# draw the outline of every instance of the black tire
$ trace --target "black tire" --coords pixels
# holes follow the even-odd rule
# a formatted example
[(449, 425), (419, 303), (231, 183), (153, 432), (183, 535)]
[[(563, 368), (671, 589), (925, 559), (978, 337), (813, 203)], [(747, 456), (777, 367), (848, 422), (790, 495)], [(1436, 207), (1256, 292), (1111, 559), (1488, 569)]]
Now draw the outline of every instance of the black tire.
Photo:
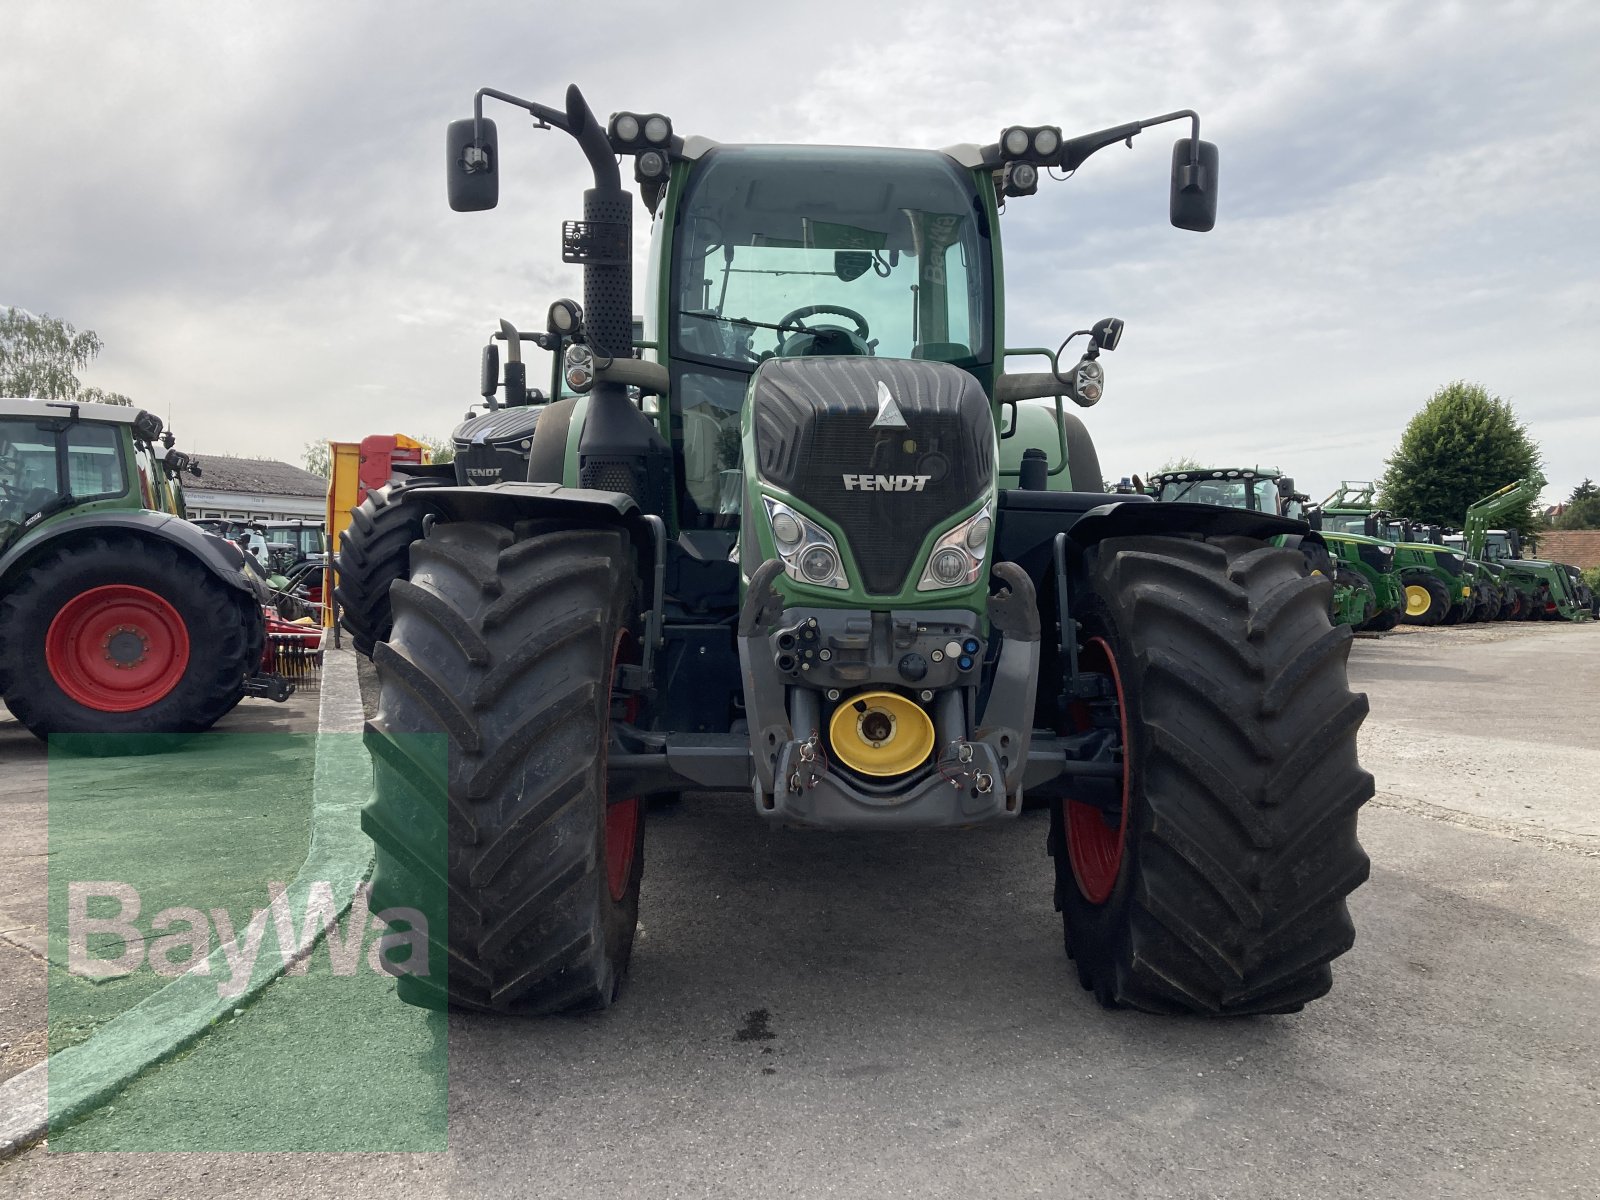
[(1480, 594), (1479, 602), (1475, 609), (1474, 620), (1482, 622), (1491, 622), (1499, 619), (1502, 606), (1502, 598), (1497, 587), (1485, 588)]
[(1470, 617), (1472, 610), (1469, 601), (1458, 601), (1451, 604), (1440, 623), (1444, 626), (1457, 626)]
[[(71, 743), (71, 748), (101, 754), (146, 753), (171, 748), (179, 739), (206, 730), (239, 702), (245, 678), (259, 665), (263, 634), (261, 610), (248, 593), (228, 586), (191, 555), (173, 545), (119, 533), (105, 533), (53, 550), (31, 566), (0, 605), (0, 694), (15, 717), (41, 739), (57, 733), (104, 735)], [(188, 644), (182, 658), (175, 647), (163, 656), (160, 647), (179, 644), (161, 633), (161, 619), (136, 615), (119, 624), (114, 634), (127, 648), (134, 669), (166, 659), (177, 678), (150, 688), (150, 701), (122, 712), (100, 706), (135, 702), (137, 697), (82, 671), (71, 652), (83, 649), (87, 628), (63, 638), (55, 653), (47, 651), (47, 636), (56, 620), (94, 623), (105, 610), (92, 601), (78, 599), (94, 589), (116, 586), (155, 596)], [(107, 641), (106, 662), (114, 653)], [(76, 698), (63, 687), (78, 689)]]
[(1128, 744), (1122, 851), (1102, 874), (1103, 900), (1096, 902), (1072, 865), (1074, 831), (1065, 802), (1053, 807), (1050, 847), (1056, 861), (1056, 901), (1081, 982), (1104, 1004), (1169, 1014), (1244, 1015), (1295, 1011), (1331, 987), (1331, 961), (1352, 946), (1354, 933), (1345, 898), (1368, 875), (1368, 860), (1356, 837), (1356, 812), (1373, 794), (1373, 779), (1356, 761), (1356, 736), (1368, 703), (1347, 685), (1346, 662), (1352, 633), (1328, 620), (1328, 580), (1307, 577), (1303, 556), (1246, 538), (1143, 537), (1106, 540), (1088, 555), (1091, 594), (1080, 607), (1084, 639), (1103, 638), (1120, 679)]
[(1431, 575), (1420, 573), (1403, 578), (1403, 584), (1409, 598), (1411, 588), (1420, 588), (1427, 593), (1428, 606), (1415, 614), (1408, 608), (1402, 612), (1402, 621), (1407, 624), (1425, 626), (1436, 626), (1443, 622), (1451, 606), (1448, 590), (1438, 579)]
[(1401, 609), (1378, 610), (1365, 624), (1360, 627), (1363, 631), (1376, 632), (1385, 632), (1393, 629), (1401, 622)]
[(1521, 592), (1513, 588), (1506, 588), (1505, 599), (1500, 611), (1498, 619), (1504, 621), (1522, 620), (1525, 614), (1526, 604)]
[(334, 590), (342, 624), (358, 653), (372, 658), (374, 644), (387, 638), (393, 623), (388, 589), (392, 581), (408, 576), (411, 544), (422, 536), (424, 513), (420, 506), (399, 503), (404, 494), (418, 488), (450, 485), (452, 480), (418, 476), (373, 490), (351, 513), (351, 524), (340, 536), (340, 547), (336, 563), (338, 583)]
[[(376, 798), (363, 813), (362, 826), (377, 845), (372, 907), (425, 907), (430, 897), (448, 892), (448, 921), (430, 922), (430, 974), (399, 976), (398, 993), (407, 1003), (524, 1015), (606, 1007), (617, 997), (631, 954), (643, 865), (643, 804), (632, 800), (626, 839), (615, 839), (615, 878), (608, 878), (609, 822), (625, 811), (607, 803), (606, 758), (617, 648), (631, 643), (638, 607), (637, 570), (629, 539), (617, 530), (520, 525), (517, 532), (489, 523), (440, 523), (412, 548), (412, 576), (393, 585), (393, 634), (373, 655), (380, 684), (379, 708), (365, 735), (376, 765)], [(448, 733), (448, 770), (419, 760), (418, 733)]]

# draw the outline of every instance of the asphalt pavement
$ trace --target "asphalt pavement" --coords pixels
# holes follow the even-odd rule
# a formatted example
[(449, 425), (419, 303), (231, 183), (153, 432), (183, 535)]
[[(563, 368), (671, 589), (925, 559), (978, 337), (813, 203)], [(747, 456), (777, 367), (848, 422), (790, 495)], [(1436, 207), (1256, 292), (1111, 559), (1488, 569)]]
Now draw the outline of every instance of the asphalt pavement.
[[(1337, 965), (1333, 992), (1298, 1015), (1220, 1023), (1101, 1011), (1077, 985), (1051, 905), (1043, 813), (1000, 828), (912, 835), (837, 836), (766, 828), (739, 797), (692, 797), (650, 813), (640, 935), (624, 1000), (604, 1015), (530, 1022), (449, 1017), (448, 1150), (427, 1153), (209, 1154), (63, 1153), (64, 1143), (109, 1145), (142, 1114), (166, 1112), (215, 1144), (244, 1144), (282, 1119), (267, 1087), (243, 1087), (222, 1061), (238, 1040), (288, 1023), (295, 999), (277, 983), (227, 1028), (140, 1081), (72, 1133), (0, 1166), (0, 1194), (156, 1196), (738, 1196), (1067, 1196), (1081, 1197), (1592, 1196), (1600, 1169), (1600, 1027), (1600, 786), (1600, 628), (1525, 624), (1409, 632), (1355, 643), (1351, 678), (1373, 701), (1362, 750), (1380, 791), (1361, 819), (1373, 877), (1351, 898), (1359, 940)], [(371, 1024), (355, 1005), (342, 1036), (360, 1041)], [(439, 1019), (406, 1009), (413, 1036)]]

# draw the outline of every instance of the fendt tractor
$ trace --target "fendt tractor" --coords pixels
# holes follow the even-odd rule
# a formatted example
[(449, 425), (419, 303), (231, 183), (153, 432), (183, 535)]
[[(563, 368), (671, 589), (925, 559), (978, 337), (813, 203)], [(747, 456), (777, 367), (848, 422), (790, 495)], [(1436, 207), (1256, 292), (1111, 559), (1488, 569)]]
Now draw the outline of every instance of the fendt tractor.
[[(1096, 322), (1076, 363), (1011, 373), (1001, 304), (1000, 208), (1034, 194), (1048, 169), (1073, 173), (1094, 153), (1170, 120), (1191, 123), (1173, 149), (1169, 216), (1176, 227), (1204, 232), (1214, 225), (1218, 157), (1189, 111), (1066, 138), (1056, 126), (1009, 126), (994, 143), (932, 150), (724, 144), (678, 135), (663, 114), (620, 112), (601, 123), (574, 86), (559, 109), (485, 89), (447, 136), (450, 205), (465, 212), (497, 204), (501, 150), (483, 98), (505, 101), (578, 142), (594, 175), (580, 219), (563, 227), (563, 260), (583, 265), (583, 303), (556, 300), (546, 323), (574, 395), (545, 407), (533, 435), (526, 482), (406, 490), (398, 501), (431, 517), (392, 593), (393, 629), (373, 654), (382, 694), (368, 732), (378, 790), (362, 821), (378, 847), (372, 902), (435, 913), (427, 972), (400, 972), (400, 995), (412, 1003), (524, 1014), (609, 1005), (625, 976), (638, 913), (648, 796), (707, 790), (743, 793), (760, 820), (826, 829), (903, 830), (1014, 821), (1028, 799), (1049, 801), (1056, 902), (1080, 980), (1103, 1003), (1167, 1013), (1287, 1013), (1323, 994), (1354, 935), (1345, 897), (1368, 873), (1355, 822), (1374, 785), (1355, 755), (1366, 700), (1346, 685), (1349, 631), (1329, 624), (1328, 581), (1268, 539), (1309, 529), (1279, 515), (1103, 494), (1086, 431), (1060, 407), (1098, 401), (1122, 322)], [(622, 188), (619, 158), (629, 160), (652, 223), (641, 360), (630, 343), (632, 196)], [(1041, 428), (1029, 402), (1049, 400), (1042, 434), (1004, 471), (1002, 446)], [(416, 735), (447, 734), (448, 768), (433, 769)]]
[(206, 730), (248, 694), (283, 701), (293, 690), (287, 680), (262, 670), (265, 640), (262, 606), (269, 591), (236, 547), (172, 514), (181, 501), (181, 476), (194, 466), (163, 434), (160, 417), (135, 407), (0, 398), (0, 693), (12, 714), (41, 739), (52, 734), (98, 735), (69, 744), (96, 752), (141, 752), (170, 745), (169, 739), (126, 735), (186, 735)]
[[(369, 488), (340, 539), (336, 596), (344, 626), (358, 652), (370, 658), (376, 642), (387, 638), (392, 622), (388, 594), (391, 583), (409, 572), (409, 546), (422, 535), (423, 509), (399, 504), (400, 493), (415, 488), (525, 481), (533, 434), (549, 399), (563, 395), (559, 357), (551, 355), (551, 391), (528, 386), (527, 364), (521, 353), (525, 340), (548, 350), (554, 343), (547, 333), (521, 333), (504, 319), (483, 350), (480, 394), (485, 412), (468, 411), (452, 433), (453, 457), (449, 462), (395, 465), (392, 482)], [(497, 342), (507, 345), (503, 375)]]
[[(1375, 538), (1323, 529), (1319, 519), (1310, 520), (1312, 532), (1304, 537), (1285, 535), (1273, 539), (1277, 544), (1300, 547), (1314, 571), (1332, 575), (1335, 585), (1330, 611), (1335, 622), (1365, 631), (1391, 630), (1399, 621), (1404, 601), (1392, 547)], [(1181, 469), (1153, 474), (1148, 485), (1156, 499), (1163, 502), (1184, 501), (1274, 513), (1297, 518), (1307, 517), (1306, 495), (1295, 490), (1294, 480), (1276, 469), (1257, 467)]]

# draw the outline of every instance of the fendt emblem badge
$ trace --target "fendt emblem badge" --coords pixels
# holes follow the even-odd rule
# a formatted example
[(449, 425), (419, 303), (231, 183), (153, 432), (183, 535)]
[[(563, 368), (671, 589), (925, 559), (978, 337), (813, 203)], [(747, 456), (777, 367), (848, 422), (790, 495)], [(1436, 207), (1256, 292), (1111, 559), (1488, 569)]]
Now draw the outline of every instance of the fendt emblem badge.
[(880, 380), (877, 384), (877, 398), (879, 407), (876, 417), (869, 428), (906, 428), (907, 424), (886, 384)]
[(890, 492), (923, 491), (931, 479), (930, 475), (920, 474), (916, 475), (906, 474), (891, 475), (873, 474), (844, 474), (842, 478), (845, 489), (852, 491), (869, 491)]

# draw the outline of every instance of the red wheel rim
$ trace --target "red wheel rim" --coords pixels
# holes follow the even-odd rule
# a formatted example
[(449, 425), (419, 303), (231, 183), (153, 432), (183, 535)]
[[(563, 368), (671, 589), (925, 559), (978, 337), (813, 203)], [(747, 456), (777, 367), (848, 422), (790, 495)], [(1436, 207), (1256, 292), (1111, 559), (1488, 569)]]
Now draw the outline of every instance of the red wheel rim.
[[(643, 814), (643, 807), (637, 797), (612, 801), (608, 794), (604, 829), (606, 878), (610, 896), (614, 902), (621, 902), (628, 889)], [(615, 678), (617, 665), (623, 661), (623, 649), (629, 635), (625, 631), (619, 632), (615, 645), (608, 688)], [(623, 718), (631, 723), (637, 716), (638, 701), (636, 696), (629, 696), (625, 702)], [(606, 773), (602, 771), (602, 786), (606, 786)], [(605, 736), (609, 745), (609, 727)]]
[[(1130, 799), (1129, 740), (1127, 712), (1121, 680), (1111, 648), (1103, 638), (1095, 637), (1088, 640), (1079, 656), (1080, 669), (1108, 674), (1112, 679), (1118, 711), (1123, 752), (1122, 801), (1119, 820), (1115, 827), (1109, 824), (1101, 810), (1089, 804), (1068, 799), (1065, 803), (1065, 818), (1069, 861), (1080, 892), (1093, 904), (1103, 904), (1109, 898), (1119, 876), (1125, 848)], [(1080, 728), (1087, 728), (1087, 713), (1079, 713)]]
[(75, 703), (97, 711), (118, 713), (136, 711), (160, 701), (175, 688), (188, 668), (190, 645), (185, 622), (173, 606), (157, 593), (131, 585), (115, 584), (90, 589), (72, 598), (53, 619), (45, 638), (45, 663), (56, 686)]

